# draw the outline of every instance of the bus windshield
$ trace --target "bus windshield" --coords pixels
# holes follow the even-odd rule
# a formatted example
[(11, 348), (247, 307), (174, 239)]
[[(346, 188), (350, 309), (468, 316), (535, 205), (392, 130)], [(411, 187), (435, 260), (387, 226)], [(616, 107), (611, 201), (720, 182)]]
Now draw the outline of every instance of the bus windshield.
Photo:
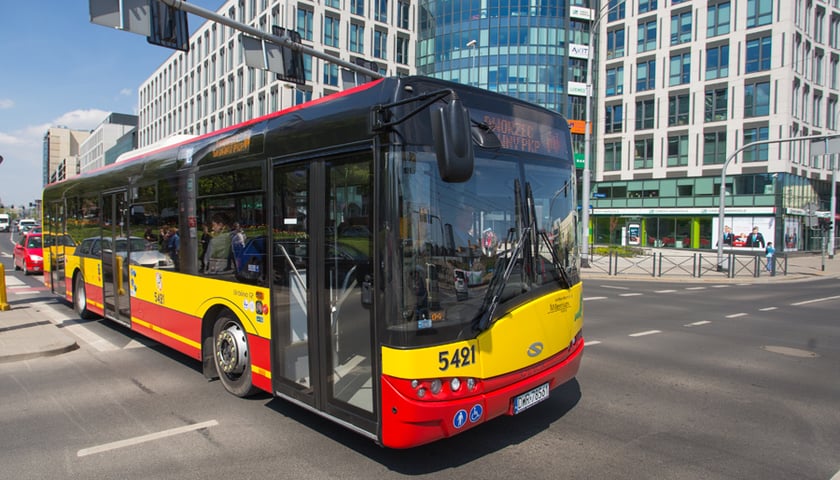
[[(405, 153), (399, 191), (401, 256), (402, 286), (393, 285), (399, 294), (398, 310), (401, 316), (390, 323), (386, 341), (394, 345), (407, 346), (429, 345), (473, 338), (481, 331), (476, 325), (496, 287), (501, 287), (497, 302), (509, 309), (533, 296), (569, 286), (561, 283), (563, 278), (578, 278), (574, 181), (571, 168), (558, 168), (557, 159), (533, 155), (495, 153), (486, 157), (477, 152), (474, 175), (466, 183), (447, 183), (440, 180), (434, 155), (422, 152)], [(501, 275), (510, 262), (515, 262), (504, 286), (496, 276)], [(522, 235), (529, 235), (517, 258), (511, 258)]]

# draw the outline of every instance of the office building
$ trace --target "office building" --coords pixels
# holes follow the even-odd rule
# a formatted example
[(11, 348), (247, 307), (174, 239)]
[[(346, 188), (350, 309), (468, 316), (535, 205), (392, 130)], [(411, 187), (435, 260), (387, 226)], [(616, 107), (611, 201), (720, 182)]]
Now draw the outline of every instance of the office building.
[[(304, 61), (306, 84), (300, 85), (277, 80), (274, 73), (246, 67), (238, 31), (214, 22), (204, 22), (189, 39), (189, 52), (176, 51), (140, 86), (138, 141), (141, 147), (160, 141), (174, 134), (199, 135), (343, 90), (339, 66), (305, 54)], [(229, 0), (220, 7), (217, 13), (265, 32), (271, 32), (274, 25), (299, 32), (305, 45), (348, 61), (358, 58), (376, 62), (379, 73), (394, 76), (413, 74), (416, 13), (414, 3), (409, 0), (328, 0), (321, 1), (287, 0)], [(199, 19), (191, 14), (190, 21)]]
[[(703, 2), (652, 0), (604, 3), (599, 10), (610, 12), (599, 25), (597, 56), (597, 113), (593, 136), (592, 236), (596, 243), (628, 243), (649, 246), (716, 248), (722, 173), (727, 158), (733, 157), (725, 171), (725, 224), (731, 226), (736, 236), (758, 226), (766, 239), (787, 250), (820, 248), (823, 232), (812, 227), (831, 210), (834, 161), (832, 156), (812, 156), (810, 142), (788, 139), (836, 133), (840, 87), (840, 2), (813, 0), (774, 1), (770, 0), (712, 0)], [(758, 145), (739, 150), (754, 141), (769, 141)]]

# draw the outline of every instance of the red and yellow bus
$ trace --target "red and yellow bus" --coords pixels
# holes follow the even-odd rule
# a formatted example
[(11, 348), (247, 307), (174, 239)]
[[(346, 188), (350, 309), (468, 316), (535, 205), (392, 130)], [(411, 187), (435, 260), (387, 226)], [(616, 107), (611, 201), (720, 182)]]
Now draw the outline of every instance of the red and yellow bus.
[(583, 351), (583, 307), (579, 265), (574, 166), (567, 120), (548, 110), (502, 95), (429, 78), (409, 77), (380, 79), (346, 91), (207, 134), (129, 153), (102, 169), (46, 186), (43, 193), (46, 285), (72, 304), (80, 316), (108, 318), (201, 362), (204, 374), (238, 397), (264, 391), (322, 415), (389, 448), (412, 447), (454, 435), (501, 415), (515, 415), (547, 398), (552, 390), (576, 376)]

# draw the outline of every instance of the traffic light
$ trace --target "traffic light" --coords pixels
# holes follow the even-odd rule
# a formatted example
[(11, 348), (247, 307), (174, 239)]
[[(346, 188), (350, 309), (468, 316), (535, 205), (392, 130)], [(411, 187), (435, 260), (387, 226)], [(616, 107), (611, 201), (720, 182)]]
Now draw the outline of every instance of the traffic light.
[(833, 222), (831, 222), (829, 218), (825, 217), (819, 217), (818, 220), (818, 224), (820, 228), (824, 231), (828, 231), (832, 230), (833, 226)]

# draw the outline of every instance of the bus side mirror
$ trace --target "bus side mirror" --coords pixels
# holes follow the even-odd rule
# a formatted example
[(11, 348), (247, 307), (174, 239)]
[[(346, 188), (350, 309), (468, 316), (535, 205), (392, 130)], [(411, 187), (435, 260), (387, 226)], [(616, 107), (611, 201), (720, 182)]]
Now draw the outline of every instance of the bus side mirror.
[(441, 177), (444, 181), (455, 183), (464, 182), (470, 179), (474, 169), (474, 157), (471, 130), (471, 121), (469, 112), (459, 99), (453, 98), (449, 103), (431, 108), (431, 125), (438, 165)]

